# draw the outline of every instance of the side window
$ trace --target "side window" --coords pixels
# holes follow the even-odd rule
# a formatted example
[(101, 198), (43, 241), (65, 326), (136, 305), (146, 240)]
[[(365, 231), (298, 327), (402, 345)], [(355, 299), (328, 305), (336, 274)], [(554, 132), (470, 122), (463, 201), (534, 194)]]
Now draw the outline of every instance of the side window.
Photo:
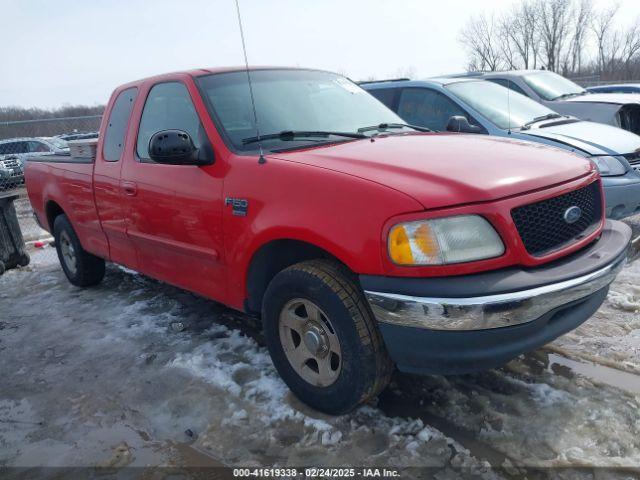
[(149, 160), (148, 147), (151, 136), (161, 130), (174, 129), (183, 130), (190, 134), (194, 142), (198, 147), (201, 130), (200, 121), (187, 89), (185, 85), (179, 82), (168, 82), (155, 85), (150, 91), (145, 103), (140, 122), (137, 143), (137, 153), (140, 159)]
[(29, 151), (28, 146), (28, 142), (24, 141), (20, 141), (16, 142), (12, 142), (7, 144), (7, 154), (17, 154), (28, 153)]
[(397, 94), (398, 89), (394, 88), (385, 89), (378, 89), (368, 90), (368, 92), (385, 105), (389, 108), (393, 110), (395, 106), (395, 101)]
[(49, 146), (42, 142), (36, 141), (29, 141), (28, 144), (28, 149), (29, 153), (40, 153), (51, 152), (52, 149)]
[(459, 115), (467, 117), (470, 122), (473, 122), (469, 115), (450, 99), (444, 95), (436, 91), (425, 88), (408, 88), (401, 91), (397, 113), (401, 117), (408, 123), (414, 125), (423, 126), (438, 131), (444, 131), (449, 120), (453, 116)]
[(133, 87), (125, 90), (120, 93), (116, 99), (109, 117), (109, 122), (106, 129), (103, 150), (103, 156), (106, 161), (117, 161), (121, 158), (127, 127), (137, 94), (137, 88)]
[(500, 79), (497, 78), (493, 79), (487, 79), (492, 82), (500, 85), (525, 96), (527, 96), (526, 94), (518, 85), (511, 81), (505, 80), (507, 79)]

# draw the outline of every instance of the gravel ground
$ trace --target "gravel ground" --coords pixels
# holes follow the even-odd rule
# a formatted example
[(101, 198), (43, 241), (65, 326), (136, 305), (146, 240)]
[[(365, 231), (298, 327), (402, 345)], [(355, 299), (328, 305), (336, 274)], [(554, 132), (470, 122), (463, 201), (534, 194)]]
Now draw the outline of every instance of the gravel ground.
[[(527, 468), (530, 478), (551, 476), (565, 478), (630, 478), (640, 473), (640, 261), (628, 265), (613, 286), (605, 304), (589, 322), (548, 346), (498, 369), (476, 375), (415, 377), (398, 374), (377, 404), (365, 406), (348, 415), (333, 418), (310, 410), (291, 395), (272, 367), (256, 321), (215, 303), (112, 265), (100, 287), (82, 290), (69, 286), (50, 247), (33, 251), (31, 266), (0, 276), (0, 467), (75, 466), (165, 466), (179, 472), (183, 467), (224, 465), (287, 466), (333, 465), (427, 467), (439, 478), (478, 477), (521, 477)], [(638, 233), (640, 219), (630, 220)]]

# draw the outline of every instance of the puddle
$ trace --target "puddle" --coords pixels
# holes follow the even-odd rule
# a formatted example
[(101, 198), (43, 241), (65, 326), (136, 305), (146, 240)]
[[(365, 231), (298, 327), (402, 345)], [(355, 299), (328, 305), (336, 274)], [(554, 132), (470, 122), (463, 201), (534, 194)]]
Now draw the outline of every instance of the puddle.
[(553, 353), (541, 350), (522, 355), (521, 360), (534, 374), (539, 375), (546, 372), (571, 380), (577, 375), (581, 375), (596, 384), (610, 386), (627, 392), (632, 395), (640, 395), (640, 375), (608, 366), (602, 363), (593, 362), (583, 359), (578, 360), (572, 359), (558, 353)]
[(595, 363), (572, 360), (557, 354), (548, 354), (548, 366), (547, 371), (570, 378), (575, 374), (579, 374), (584, 376), (597, 383), (609, 385), (626, 391), (634, 395), (640, 395), (640, 376), (634, 374)]

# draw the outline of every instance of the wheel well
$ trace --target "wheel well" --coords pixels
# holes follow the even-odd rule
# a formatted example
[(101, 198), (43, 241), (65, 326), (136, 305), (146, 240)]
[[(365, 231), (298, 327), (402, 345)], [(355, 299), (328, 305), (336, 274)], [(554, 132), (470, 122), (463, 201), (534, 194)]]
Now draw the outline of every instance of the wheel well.
[(64, 214), (64, 212), (60, 206), (54, 201), (50, 201), (46, 203), (45, 211), (48, 225), (52, 234), (53, 232), (53, 227), (55, 219), (58, 216)]
[(333, 259), (339, 262), (339, 260), (328, 252), (312, 244), (300, 241), (283, 239), (270, 242), (261, 247), (254, 255), (248, 270), (247, 279), (247, 298), (245, 302), (245, 310), (249, 313), (261, 313), (264, 294), (269, 284), (277, 273), (292, 265), (303, 261), (321, 258)]

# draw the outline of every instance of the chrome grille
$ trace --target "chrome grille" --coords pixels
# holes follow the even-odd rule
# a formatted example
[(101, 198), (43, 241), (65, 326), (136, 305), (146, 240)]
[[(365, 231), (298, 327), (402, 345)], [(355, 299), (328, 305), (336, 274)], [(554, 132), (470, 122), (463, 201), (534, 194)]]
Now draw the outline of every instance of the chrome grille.
[(16, 158), (9, 158), (2, 161), (4, 167), (7, 168), (18, 168), (20, 167), (20, 163), (18, 159)]

